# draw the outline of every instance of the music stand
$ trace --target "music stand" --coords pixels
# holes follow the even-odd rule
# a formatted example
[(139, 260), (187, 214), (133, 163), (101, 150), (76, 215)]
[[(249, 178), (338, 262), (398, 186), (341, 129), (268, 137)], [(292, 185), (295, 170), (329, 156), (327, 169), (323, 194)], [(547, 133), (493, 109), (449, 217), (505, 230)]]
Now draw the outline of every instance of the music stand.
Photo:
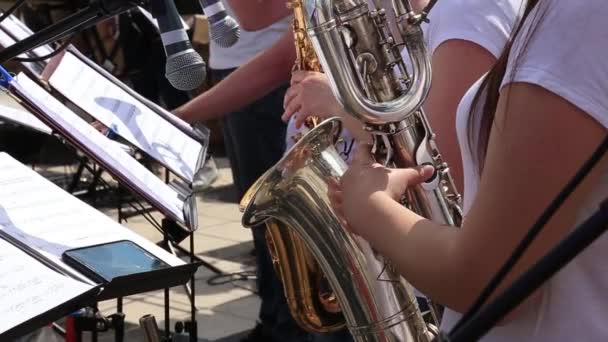
[[(128, 189), (143, 198), (160, 212), (171, 222), (183, 232), (190, 234), (190, 260), (196, 263), (199, 259), (194, 255), (192, 230), (197, 226), (196, 202), (192, 193), (186, 193), (183, 188), (165, 183), (115, 145), (107, 138), (54, 98), (42, 87), (22, 73), (12, 80), (6, 72), (4, 77), (10, 81), (5, 84), (6, 88), (43, 122), (56, 131), (67, 141), (105, 169)], [(191, 333), (196, 335), (196, 327), (194, 287), (195, 281), (193, 273), (191, 279), (191, 317), (194, 328)], [(170, 241), (174, 238), (164, 229), (164, 241)], [(165, 292), (166, 303), (168, 306), (168, 288)]]
[[(0, 153), (0, 182), (4, 184), (0, 199), (0, 243), (2, 256), (0, 266), (5, 269), (0, 274), (7, 275), (2, 282), (3, 310), (11, 311), (10, 321), (1, 326), (0, 339), (5, 340), (38, 328), (66, 315), (85, 305), (98, 301), (182, 285), (192, 278), (200, 264), (186, 263), (138, 235), (76, 198), (5, 153)], [(133, 272), (104, 281), (95, 280), (66, 264), (62, 258), (63, 252), (70, 249), (112, 242), (129, 240), (164, 262), (167, 266), (153, 271)], [(82, 224), (87, 224), (87, 229), (82, 229)], [(30, 196), (36, 192), (39, 196)]]
[[(76, 195), (84, 195), (90, 193), (96, 189), (96, 185), (95, 180), (100, 176), (98, 171), (94, 170), (94, 165), (89, 165), (89, 160), (85, 157), (79, 156), (75, 150), (79, 164), (71, 182), (67, 186), (68, 191)], [(18, 57), (31, 59), (33, 58), (39, 60), (32, 62), (21, 60), (19, 62), (24, 72), (37, 81), (41, 80), (42, 74), (48, 64), (48, 60), (43, 57), (49, 56), (55, 53), (55, 49), (49, 44), (45, 44), (31, 50), (23, 53)], [(0, 22), (0, 47), (5, 48), (13, 45), (17, 42), (31, 36), (33, 31), (13, 15), (9, 15), (4, 21)], [(93, 181), (86, 190), (76, 191), (81, 179), (84, 171), (89, 171), (93, 176)], [(25, 127), (32, 128), (39, 128), (39, 124), (34, 127), (30, 127), (32, 122), (24, 122), (25, 117), (20, 118), (20, 122), (14, 122), (13, 117), (5, 117), (7, 120)], [(17, 114), (12, 111), (7, 114)], [(47, 85), (40, 83), (45, 87)], [(45, 131), (41, 133), (49, 133)], [(50, 135), (53, 135), (51, 131)]]
[[(43, 72), (34, 76), (44, 85), (56, 91), (61, 97), (108, 127), (114, 127), (114, 134), (118, 135), (175, 174), (181, 181), (174, 186), (192, 190), (193, 177), (201, 168), (206, 158), (209, 141), (209, 131), (202, 123), (193, 127), (134, 91), (106, 70), (85, 56), (73, 46), (69, 46), (64, 51), (45, 64)], [(139, 120), (141, 124), (128, 124), (129, 117), (132, 113), (118, 113), (103, 106), (100, 102), (90, 100), (101, 96), (97, 92), (104, 92), (101, 97), (110, 102), (126, 104), (140, 112)], [(11, 18), (15, 23), (5, 27), (17, 41), (31, 37), (32, 32), (16, 18)], [(74, 83), (70, 79), (82, 80), (86, 74), (89, 86), (94, 82), (98, 87), (88, 92), (81, 92), (76, 97), (77, 89), (73, 89)], [(198, 261), (202, 262), (206, 268), (217, 274), (222, 274), (221, 270), (197, 257)], [(170, 139), (161, 140), (157, 134), (150, 134), (150, 131), (169, 135)], [(164, 155), (157, 150), (159, 146), (168, 151), (173, 151), (173, 155)], [(189, 253), (176, 243), (171, 247), (183, 253)], [(48, 53), (50, 47), (41, 52), (41, 47), (31, 51), (38, 54)], [(175, 232), (174, 225), (167, 223), (166, 229)], [(182, 234), (178, 240), (176, 235), (174, 241), (179, 242), (188, 236)], [(119, 222), (123, 220), (121, 206), (119, 205)], [(76, 176), (87, 166), (81, 163)], [(120, 104), (116, 109), (125, 107)], [(180, 159), (176, 162), (171, 158)]]

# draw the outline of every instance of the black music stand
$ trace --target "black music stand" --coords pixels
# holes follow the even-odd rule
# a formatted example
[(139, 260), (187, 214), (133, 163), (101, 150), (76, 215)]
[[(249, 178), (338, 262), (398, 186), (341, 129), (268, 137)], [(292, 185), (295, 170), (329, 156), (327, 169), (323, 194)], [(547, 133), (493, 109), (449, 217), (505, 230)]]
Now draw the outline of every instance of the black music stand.
[[(121, 164), (116, 164), (118, 159), (110, 159), (120, 154), (122, 150), (114, 150), (110, 153), (108, 149), (110, 145), (102, 147), (107, 151), (106, 155), (98, 155), (99, 147), (87, 145), (93, 141), (81, 141), (88, 138), (83, 135), (79, 135), (74, 125), (90, 126), (76, 115), (52, 97), (42, 88), (24, 74), (20, 74), (16, 79), (6, 83), (5, 87), (17, 98), (22, 101), (24, 106), (46, 124), (57, 132), (68, 142), (102, 167), (125, 187), (145, 200), (166, 216), (167, 222), (173, 222), (179, 233), (191, 237), (191, 247), (190, 254), (191, 260), (200, 264), (194, 254), (193, 243), (193, 231), (188, 227), (197, 227), (196, 204), (195, 199), (192, 193), (185, 193), (183, 188), (173, 188), (179, 200), (183, 201), (182, 216), (171, 207), (168, 201), (164, 202), (147, 191), (158, 190), (154, 187), (146, 189), (142, 185), (142, 180), (132, 177)], [(191, 303), (191, 318), (194, 329), (190, 330), (191, 341), (196, 341), (196, 310), (194, 293), (189, 296)], [(45, 93), (47, 97), (44, 102), (29, 93), (33, 88), (38, 94)], [(148, 181), (157, 180), (156, 186), (167, 185), (151, 173)], [(166, 241), (172, 241), (177, 235), (170, 235), (166, 228), (163, 232)], [(98, 131), (92, 130), (86, 134), (104, 139)], [(169, 291), (166, 287), (165, 294), (166, 313), (168, 316), (168, 297)], [(21, 79), (30, 87), (38, 87), (25, 89), (17, 80)], [(192, 293), (195, 285), (194, 273), (190, 277)], [(58, 113), (58, 108), (52, 109), (48, 106), (61, 106), (62, 113)], [(5, 73), (4, 78), (10, 80), (11, 76)], [(166, 323), (168, 328), (169, 320), (167, 315)], [(133, 159), (127, 154), (124, 158)], [(136, 162), (144, 170), (149, 173), (144, 167)], [(167, 334), (171, 330), (167, 329)]]
[[(123, 227), (114, 222), (84, 203), (70, 200), (70, 195), (5, 153), (0, 153), (0, 164), (5, 171), (0, 177), (5, 184), (11, 184), (14, 192), (25, 193), (30, 188), (47, 195), (46, 199), (32, 201), (30, 196), (11, 196), (10, 192), (5, 194), (2, 200), (10, 200), (10, 204), (2, 205), (2, 212), (5, 222), (0, 230), (0, 241), (3, 245), (4, 252), (8, 252), (12, 263), (4, 262), (3, 266), (13, 267), (13, 263), (17, 263), (15, 282), (12, 289), (9, 282), (9, 291), (21, 291), (44, 283), (39, 280), (26, 278), (44, 277), (53, 284), (66, 283), (70, 298), (66, 299), (68, 294), (61, 295), (61, 301), (52, 296), (63, 288), (59, 286), (57, 291), (54, 286), (37, 290), (35, 295), (40, 298), (12, 304), (24, 311), (21, 315), (33, 316), (27, 320), (15, 320), (14, 326), (3, 329), (0, 339), (5, 340), (38, 328), (94, 302), (187, 284), (201, 264), (195, 263), (185, 263), (160, 249)], [(94, 279), (61, 261), (59, 256), (67, 250), (76, 247), (83, 247), (120, 240), (131, 240), (149, 253), (166, 262), (166, 267), (150, 271), (136, 271), (124, 276), (117, 276), (109, 280)], [(55, 223), (61, 222), (68, 225), (67, 232), (78, 226), (70, 225), (69, 221), (82, 219), (83, 217), (99, 220), (106, 219), (93, 229), (93, 237), (89, 237), (81, 231), (70, 240), (64, 230), (63, 239), (56, 235)], [(35, 222), (11, 213), (30, 206), (40, 211)], [(50, 221), (45, 221), (45, 210), (55, 210), (63, 205), (68, 205), (69, 211)], [(37, 304), (45, 298), (39, 296), (44, 296), (50, 302), (41, 308)], [(22, 265), (19, 260), (26, 260)]]

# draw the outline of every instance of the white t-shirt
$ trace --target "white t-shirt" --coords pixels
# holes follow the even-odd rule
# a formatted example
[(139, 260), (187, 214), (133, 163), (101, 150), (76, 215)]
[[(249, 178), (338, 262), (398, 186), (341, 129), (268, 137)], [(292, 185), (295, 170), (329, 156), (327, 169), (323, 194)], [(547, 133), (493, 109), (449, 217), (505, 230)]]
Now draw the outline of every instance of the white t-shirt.
[(487, 50), (496, 57), (500, 55), (507, 40), (510, 36), (511, 30), (522, 5), (523, 0), (449, 0), (445, 1), (438, 1), (429, 14), (430, 24), (422, 24), (425, 33), (428, 51), (431, 55), (440, 44), (452, 39), (459, 39), (474, 42)]
[[(240, 37), (237, 43), (231, 47), (227, 48), (219, 47), (212, 39), (210, 43), (210, 51), (209, 64), (210, 68), (216, 70), (236, 68), (248, 61), (260, 52), (265, 50), (273, 45), (283, 35), (286, 30), (291, 29), (292, 16), (288, 16), (263, 29), (256, 31), (246, 31), (240, 28)], [(221, 1), (229, 15), (236, 19), (234, 14), (227, 1)]]
[[(608, 31), (603, 21), (608, 15), (608, 3), (601, 0), (576, 1), (568, 0), (546, 0), (541, 2), (538, 9), (543, 11), (523, 54), (520, 50), (521, 39), (525, 38), (529, 23), (525, 23), (524, 30), (516, 41), (510, 56), (510, 62), (502, 86), (512, 82), (526, 82), (540, 86), (562, 97), (584, 111), (603, 126), (608, 128), (608, 66), (605, 62), (608, 58)], [(541, 304), (522, 313), (516, 320), (494, 329), (485, 337), (486, 341), (608, 341), (608, 335), (608, 261), (608, 236), (604, 235), (549, 281), (545, 284)], [(464, 211), (468, 212), (478, 187), (479, 177), (467, 135), (468, 117), (472, 100), (481, 82), (477, 82), (466, 94), (460, 104), (457, 115), (457, 128), (463, 159), (465, 190)], [(605, 175), (580, 211), (577, 220), (576, 226), (596, 211), (600, 203), (608, 194), (608, 175)], [(461, 315), (449, 310), (444, 316), (444, 329), (448, 330)], [(520, 56), (516, 68), (512, 64), (516, 56)]]

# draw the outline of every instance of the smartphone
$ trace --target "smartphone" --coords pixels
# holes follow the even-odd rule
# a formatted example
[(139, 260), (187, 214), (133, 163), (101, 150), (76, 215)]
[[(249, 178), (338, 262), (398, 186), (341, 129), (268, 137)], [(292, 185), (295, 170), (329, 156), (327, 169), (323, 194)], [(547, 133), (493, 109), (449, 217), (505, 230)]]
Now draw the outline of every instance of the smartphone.
[(133, 242), (128, 240), (122, 240), (113, 242), (90, 246), (77, 248), (64, 251), (62, 255), (62, 260), (67, 264), (91, 279), (99, 283), (107, 283), (116, 277), (156, 270), (170, 267), (171, 266), (145, 250), (141, 247)]

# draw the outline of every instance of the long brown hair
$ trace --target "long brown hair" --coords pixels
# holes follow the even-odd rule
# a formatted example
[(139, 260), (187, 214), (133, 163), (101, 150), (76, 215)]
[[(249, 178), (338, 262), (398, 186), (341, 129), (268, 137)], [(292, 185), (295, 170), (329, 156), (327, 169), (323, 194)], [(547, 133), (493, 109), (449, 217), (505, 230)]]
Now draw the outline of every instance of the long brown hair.
[[(541, 0), (527, 0), (522, 14), (502, 52), (496, 63), (483, 80), (473, 100), (469, 111), (468, 128), (468, 141), (472, 151), (474, 160), (478, 166), (478, 171), (481, 175), (483, 169), (491, 130), (494, 123), (495, 115), (499, 98), (499, 93), (500, 87), (506, 72), (509, 61), (509, 57), (515, 38), (520, 35), (524, 23), (528, 18), (531, 12)], [(537, 25), (540, 15), (540, 11), (537, 11), (535, 15), (529, 19)], [(528, 31), (524, 46), (533, 34), (534, 27)], [(514, 61), (514, 68), (518, 62)]]

